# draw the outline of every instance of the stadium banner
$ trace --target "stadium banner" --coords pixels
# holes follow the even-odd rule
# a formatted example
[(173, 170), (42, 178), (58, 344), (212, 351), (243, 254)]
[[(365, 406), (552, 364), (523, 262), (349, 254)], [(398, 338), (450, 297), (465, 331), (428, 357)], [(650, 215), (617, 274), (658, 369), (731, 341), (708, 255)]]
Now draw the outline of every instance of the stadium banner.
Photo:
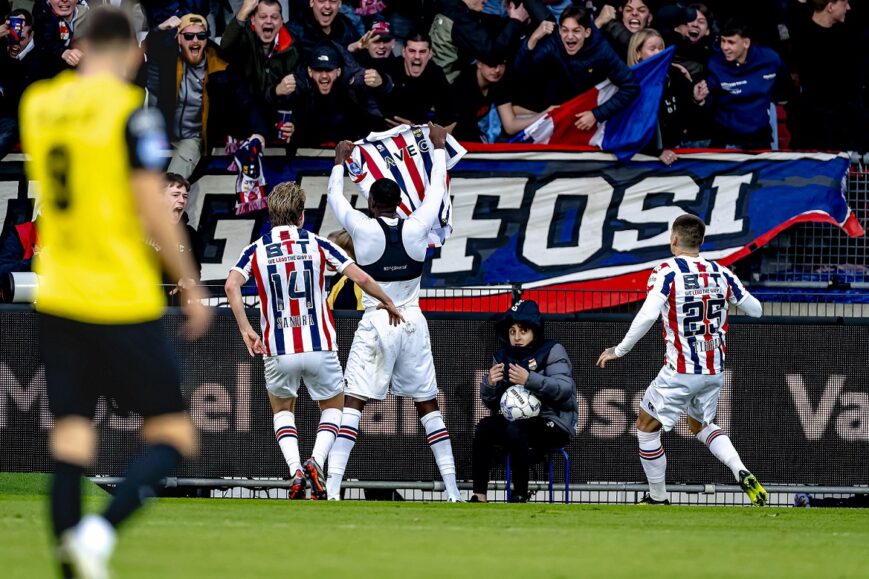
[[(789, 324), (780, 319), (757, 323), (736, 317), (728, 335), (728, 364), (716, 422), (730, 435), (745, 464), (765, 483), (844, 485), (865, 485), (869, 481), (865, 458), (869, 455), (869, 369), (864, 362), (869, 333), (868, 324)], [(184, 393), (201, 436), (201, 457), (180, 467), (179, 477), (290, 477), (274, 437), (271, 414), (264, 385), (262, 359), (249, 357), (229, 312), (223, 309), (206, 337), (194, 343), (178, 342)], [(579, 417), (576, 435), (568, 448), (572, 464), (571, 481), (644, 481), (633, 424), (643, 390), (660, 369), (663, 346), (657, 332), (650, 332), (627, 357), (598, 370), (594, 363), (602, 348), (619, 342), (630, 322), (623, 318), (568, 319), (563, 316), (546, 319), (546, 335), (563, 343), (571, 358), (576, 382)], [(7, 339), (0, 342), (0, 471), (48, 471), (51, 466), (47, 445), (47, 429), (51, 423), (46, 397), (44, 368), (40, 361), (37, 316), (27, 308), (0, 309), (0, 330)], [(470, 480), (472, 439), (475, 424), (488, 413), (479, 400), (478, 383), (490, 365), (496, 341), (489, 316), (431, 314), (428, 324), (440, 390), (439, 402), (450, 432), (460, 480)], [(412, 401), (391, 397), (366, 406), (359, 436), (345, 476), (359, 480), (427, 481), (440, 479)], [(690, 434), (684, 421), (664, 436), (669, 482), (734, 484), (733, 476)], [(101, 400), (96, 419), (101, 435), (99, 457), (90, 474), (121, 476), (131, 455), (141, 449), (136, 431), (142, 418), (115, 416)], [(303, 457), (313, 446), (319, 412), (303, 388), (296, 414)], [(337, 321), (341, 362), (345, 361), (358, 318), (338, 315)], [(174, 310), (164, 320), (171, 335), (176, 335), (184, 318)]]
[[(685, 210), (701, 216), (708, 225), (704, 256), (729, 265), (757, 249), (793, 224), (812, 221), (832, 223), (854, 237), (864, 233), (843, 195), (850, 161), (846, 154), (784, 153), (684, 152), (672, 166), (665, 166), (655, 158), (638, 156), (628, 163), (620, 163), (610, 154), (531, 145), (468, 146), (470, 152), (451, 172), (453, 234), (443, 248), (434, 248), (423, 279), (425, 289), (511, 285), (532, 289), (623, 291), (616, 300), (633, 301), (643, 294), (649, 271), (670, 255), (668, 227)], [(230, 159), (216, 156), (193, 187), (188, 212), (204, 243), (203, 281), (221, 285), (243, 248), (262, 233), (267, 224), (267, 211), (235, 216), (236, 176), (227, 170)], [(328, 179), (335, 153), (329, 150), (303, 150), (294, 158), (265, 156), (265, 173), (270, 186), (286, 180), (299, 180), (307, 192), (305, 227), (323, 235), (340, 228), (326, 201)], [(20, 208), (33, 188), (4, 182), (0, 173), (0, 212)], [(596, 307), (591, 301), (575, 300), (566, 308), (553, 291), (536, 294), (544, 311), (561, 313)], [(365, 209), (367, 204), (348, 175), (344, 190), (356, 208)], [(504, 300), (490, 299), (475, 311), (500, 308)], [(454, 305), (468, 310), (467, 298)], [(450, 301), (440, 300), (441, 309), (450, 307)], [(17, 205), (7, 201), (17, 193)]]

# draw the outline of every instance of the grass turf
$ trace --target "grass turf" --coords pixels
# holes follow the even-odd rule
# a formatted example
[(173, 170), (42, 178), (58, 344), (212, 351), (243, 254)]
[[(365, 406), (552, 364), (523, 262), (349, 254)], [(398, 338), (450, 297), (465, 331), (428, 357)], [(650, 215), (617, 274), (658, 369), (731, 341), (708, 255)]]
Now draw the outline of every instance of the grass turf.
[[(721, 577), (853, 578), (869, 576), (869, 511), (838, 509), (765, 509), (734, 507), (659, 507), (578, 505), (432, 504), (427, 503), (303, 502), (219, 499), (159, 499), (123, 528), (112, 566), (118, 578), (181, 577), (185, 578), (339, 576), (391, 578), (496, 577)], [(49, 577), (53, 575), (45, 497), (38, 494), (45, 486), (45, 476), (7, 475), (0, 477), (0, 558), (3, 578)], [(94, 510), (105, 502), (98, 489), (86, 498), (86, 508)]]

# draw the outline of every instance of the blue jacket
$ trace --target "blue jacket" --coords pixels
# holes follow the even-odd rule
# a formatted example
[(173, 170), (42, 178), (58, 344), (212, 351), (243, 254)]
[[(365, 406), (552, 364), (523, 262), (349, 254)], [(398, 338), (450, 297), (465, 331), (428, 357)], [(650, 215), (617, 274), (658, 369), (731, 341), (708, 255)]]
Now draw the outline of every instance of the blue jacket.
[(528, 50), (527, 39), (522, 43), (514, 65), (521, 75), (533, 74), (534, 78), (547, 80), (540, 89), (544, 92), (543, 106), (559, 105), (592, 88), (597, 84), (607, 79), (620, 88), (611, 98), (591, 111), (599, 123), (605, 121), (628, 106), (639, 95), (640, 89), (631, 71), (608, 44), (599, 30), (595, 29), (576, 55), (571, 56), (566, 53), (557, 30), (537, 43), (535, 50)]
[(710, 93), (706, 103), (706, 107), (711, 107), (713, 122), (732, 133), (740, 135), (750, 135), (764, 128), (770, 122), (769, 111), (773, 90), (779, 76), (783, 74), (782, 61), (778, 54), (770, 48), (753, 45), (749, 47), (745, 63), (727, 62), (721, 52), (716, 50), (709, 61), (707, 82)]

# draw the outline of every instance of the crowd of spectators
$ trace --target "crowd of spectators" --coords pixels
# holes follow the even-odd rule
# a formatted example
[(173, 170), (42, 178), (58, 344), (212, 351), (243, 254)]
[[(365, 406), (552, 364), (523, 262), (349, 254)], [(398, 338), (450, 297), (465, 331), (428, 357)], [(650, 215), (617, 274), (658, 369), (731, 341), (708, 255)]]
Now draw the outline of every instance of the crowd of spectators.
[[(791, 135), (790, 148), (866, 151), (869, 138), (869, 64), (860, 55), (869, 35), (865, 6), (852, 9), (847, 0), (707, 0), (703, 2), (655, 0), (317, 0), (103, 0), (130, 10), (147, 56), (135, 80), (147, 90), (149, 104), (164, 113), (173, 146), (171, 172), (190, 178), (205, 151), (233, 136), (240, 139), (256, 133), (289, 149), (327, 144), (408, 123), (439, 122), (464, 141), (508, 140), (550, 109), (608, 79), (620, 89), (610, 100), (577, 116), (576, 127), (588, 131), (625, 108), (640, 92), (630, 67), (672, 45), (676, 50), (661, 105), (658, 135), (646, 150), (672, 163), (675, 148), (708, 146), (765, 149), (775, 146), (776, 103), (781, 126)], [(17, 146), (17, 108), (23, 90), (31, 83), (77, 66), (81, 58), (75, 35), (87, 19), (88, 4), (82, 0), (0, 0), (0, 158)]]

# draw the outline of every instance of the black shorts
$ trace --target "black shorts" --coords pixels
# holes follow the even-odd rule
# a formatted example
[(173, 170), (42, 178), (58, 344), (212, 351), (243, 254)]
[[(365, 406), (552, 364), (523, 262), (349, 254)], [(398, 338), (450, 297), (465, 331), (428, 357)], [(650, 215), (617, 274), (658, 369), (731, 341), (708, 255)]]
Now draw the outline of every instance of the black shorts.
[(45, 369), (49, 407), (55, 417), (74, 415), (93, 419), (99, 397), (104, 396), (113, 400), (116, 407), (122, 413), (133, 412), (149, 417), (185, 411), (185, 407), (180, 388), (180, 370), (178, 361), (160, 320), (137, 324), (119, 325), (90, 324), (44, 314), (40, 314), (40, 347)]

